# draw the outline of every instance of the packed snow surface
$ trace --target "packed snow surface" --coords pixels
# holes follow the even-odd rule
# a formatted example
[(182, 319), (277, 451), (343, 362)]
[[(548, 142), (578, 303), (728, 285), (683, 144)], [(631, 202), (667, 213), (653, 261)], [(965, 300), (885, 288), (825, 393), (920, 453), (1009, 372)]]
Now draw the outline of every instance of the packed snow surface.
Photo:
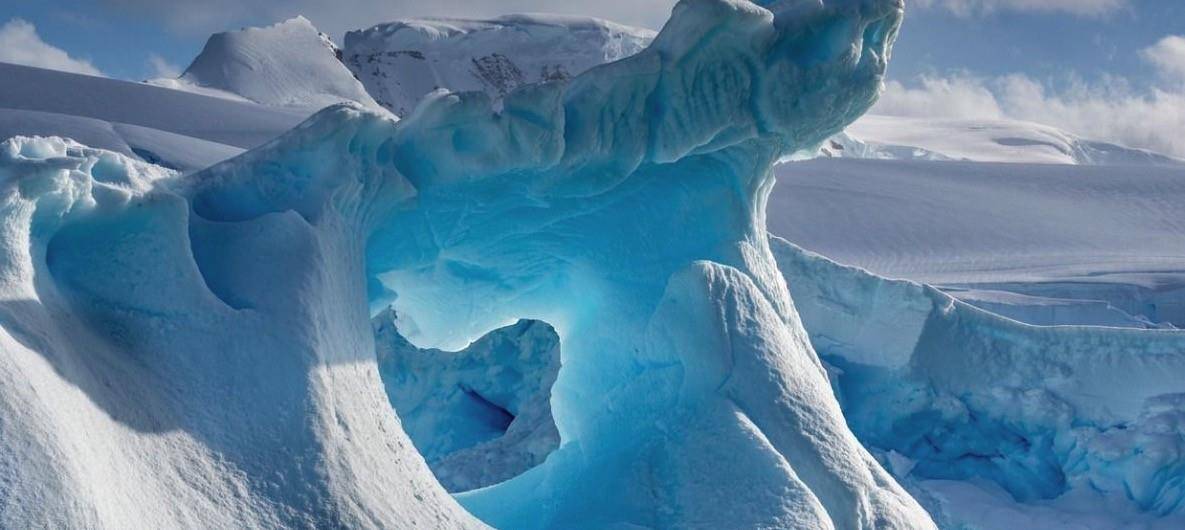
[(1185, 161), (1144, 150), (1084, 139), (1053, 127), (1029, 122), (1010, 120), (978, 120), (901, 117), (869, 114), (848, 127), (844, 134), (832, 139), (823, 149), (826, 156), (907, 160), (952, 160), (986, 162), (1038, 164), (1126, 165), (1152, 165), (1185, 166)]
[[(1084, 166), (834, 159), (784, 164), (777, 167), (778, 180), (767, 211), (769, 232), (843, 263), (856, 265), (883, 276), (908, 279), (958, 289), (951, 294), (993, 303), (989, 308), (1034, 323), (1103, 323), (1126, 319), (1111, 308), (1138, 320), (1185, 325), (1185, 169), (1142, 166)], [(1028, 301), (1008, 294), (1030, 295)]]
[(566, 81), (590, 68), (638, 53), (654, 38), (654, 32), (593, 18), (571, 16), (522, 14), (505, 16), (490, 20), (438, 19), (411, 19), (384, 24), (346, 34), (342, 58), (380, 104), (401, 116), (410, 113), (423, 96), (439, 88), (455, 91), (485, 91), (491, 98), (500, 99), (516, 88), (529, 83)]
[[(764, 7), (742, 0), (683, 0), (648, 49), (559, 83), (526, 85), (508, 93), (496, 108), (486, 93), (433, 94), (402, 122), (355, 107), (333, 106), (276, 140), (207, 170), (185, 176), (59, 139), (16, 138), (0, 148), (2, 294), (0, 376), (0, 468), (4, 474), (0, 519), (5, 527), (477, 527), (481, 520), (504, 528), (655, 527), (934, 528), (931, 518), (852, 435), (767, 246), (763, 212), (777, 159), (814, 149), (873, 105), (902, 14), (899, 0), (773, 2)], [(460, 349), (487, 332), (525, 317), (549, 322), (562, 341), (562, 363), (550, 399), (560, 445), (540, 464), (507, 481), (460, 495), (465, 511), (446, 493), (390, 411), (378, 369), (368, 307), (393, 306), (399, 327), (416, 346)]]
[(0, 92), (0, 109), (35, 111), (134, 125), (242, 148), (251, 148), (270, 140), (307, 118), (308, 110), (284, 109), (205, 96), (138, 83), (0, 63), (0, 78), (6, 80)]
[(299, 16), (267, 27), (249, 28), (216, 34), (210, 37), (202, 51), (181, 76), (175, 79), (157, 79), (149, 82), (164, 87), (235, 99), (241, 99), (272, 106), (319, 109), (339, 102), (356, 102), (365, 106), (378, 107), (366, 90), (339, 59), (340, 51), (327, 35), (319, 32), (305, 17)]

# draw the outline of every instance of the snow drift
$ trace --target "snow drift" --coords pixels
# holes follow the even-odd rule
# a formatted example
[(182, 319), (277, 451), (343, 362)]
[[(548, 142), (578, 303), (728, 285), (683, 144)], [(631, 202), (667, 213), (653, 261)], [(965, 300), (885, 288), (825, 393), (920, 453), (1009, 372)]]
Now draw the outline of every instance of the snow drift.
[(20, 138), (3, 144), (3, 341), (0, 446), (5, 527), (245, 526), (468, 527), (480, 525), (437, 482), (386, 404), (366, 308), (394, 305), (401, 330), (418, 346), (456, 348), (520, 317), (550, 322), (563, 342), (562, 363), (550, 399), (561, 444), (543, 463), (512, 479), (459, 496), (481, 520), (502, 527), (680, 527), (927, 528), (934, 523), (857, 441), (845, 425), (821, 364), (807, 340), (766, 242), (763, 214), (774, 162), (795, 151), (811, 151), (866, 110), (876, 98), (902, 11), (896, 0), (752, 3), (738, 0), (684, 0), (648, 49), (560, 84), (527, 85), (508, 93), (496, 112), (486, 93), (434, 94), (401, 123), (352, 107), (331, 107), (281, 138), (209, 170), (182, 177), (122, 157), (57, 140)]

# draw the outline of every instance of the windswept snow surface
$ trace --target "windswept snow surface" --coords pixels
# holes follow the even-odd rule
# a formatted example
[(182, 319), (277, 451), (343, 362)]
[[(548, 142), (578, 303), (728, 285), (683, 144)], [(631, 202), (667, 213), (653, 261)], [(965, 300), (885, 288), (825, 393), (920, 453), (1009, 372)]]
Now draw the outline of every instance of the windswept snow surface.
[(16, 136), (55, 136), (68, 137), (88, 146), (109, 150), (172, 169), (187, 171), (205, 168), (214, 163), (228, 159), (243, 152), (241, 148), (150, 128), (89, 118), (45, 112), (9, 109), (0, 109), (0, 138), (8, 138)]
[(633, 55), (645, 48), (654, 37), (653, 31), (588, 17), (519, 14), (488, 20), (438, 19), (411, 19), (384, 24), (346, 34), (343, 59), (380, 104), (400, 116), (410, 113), (423, 96), (439, 88), (455, 91), (485, 91), (492, 99), (500, 99), (519, 86), (530, 83), (565, 81), (593, 67)]
[(0, 90), (0, 108), (44, 112), (139, 126), (242, 148), (254, 147), (274, 138), (307, 118), (308, 110), (283, 109), (204, 96), (143, 84), (8, 64), (0, 63), (0, 75), (5, 81)]
[(1185, 161), (1148, 151), (1095, 141), (1089, 141), (1050, 126), (1014, 120), (963, 120), (867, 115), (848, 127), (845, 133), (834, 138), (825, 145), (823, 152), (825, 156), (906, 160), (954, 160), (984, 162), (1045, 164), (1185, 166)]
[(931, 518), (852, 436), (772, 259), (762, 215), (775, 161), (823, 142), (868, 109), (875, 99), (902, 14), (898, 0), (772, 2), (765, 8), (743, 0), (684, 0), (648, 49), (560, 84), (528, 85), (508, 94), (497, 113), (486, 93), (435, 94), (403, 122), (348, 106), (328, 108), (277, 140), (210, 169), (182, 177), (109, 153), (42, 138), (3, 143), (2, 260), (4, 357), (0, 358), (0, 466), (10, 487), (0, 491), (4, 527), (470, 527), (479, 525), (435, 481), (386, 405), (366, 307), (393, 304), (402, 330), (418, 346), (456, 348), (520, 317), (551, 322), (562, 341), (562, 366), (552, 390), (552, 411), (562, 444), (543, 463), (508, 481), (460, 495), (465, 506), (488, 523), (507, 528), (749, 527), (933, 529)]
[(315, 110), (340, 102), (352, 102), (379, 108), (362, 85), (340, 61), (340, 51), (327, 35), (319, 32), (305, 17), (297, 17), (266, 27), (255, 27), (216, 34), (210, 37), (202, 51), (178, 79), (157, 79), (148, 82), (163, 87), (254, 102), (271, 106), (303, 108)]
[[(1107, 323), (1099, 320), (1185, 324), (1185, 169), (1164, 167), (1037, 165), (840, 159), (790, 163), (777, 166), (778, 179), (767, 210), (769, 232), (843, 263), (855, 265), (883, 276), (909, 279), (948, 288), (957, 296), (990, 303), (989, 308), (1032, 323)], [(1008, 294), (1030, 295), (1028, 301)]]

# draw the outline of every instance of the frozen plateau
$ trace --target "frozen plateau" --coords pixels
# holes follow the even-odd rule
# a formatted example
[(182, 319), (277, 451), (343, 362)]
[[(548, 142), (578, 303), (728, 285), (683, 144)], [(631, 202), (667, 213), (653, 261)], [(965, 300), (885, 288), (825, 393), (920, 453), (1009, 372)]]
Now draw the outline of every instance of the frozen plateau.
[(411, 19), (348, 32), (340, 48), (303, 18), (214, 35), (181, 76), (138, 83), (0, 63), (0, 528), (947, 529), (1185, 529), (1185, 178), (1183, 161), (1026, 122), (915, 119), (865, 114), (877, 99), (904, 11), (901, 0), (682, 0), (659, 33), (591, 18), (534, 14), (485, 20)]

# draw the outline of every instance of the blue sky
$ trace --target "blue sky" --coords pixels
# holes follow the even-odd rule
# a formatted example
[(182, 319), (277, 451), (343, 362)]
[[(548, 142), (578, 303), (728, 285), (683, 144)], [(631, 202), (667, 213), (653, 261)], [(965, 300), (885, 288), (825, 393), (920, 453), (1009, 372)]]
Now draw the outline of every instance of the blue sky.
[[(895, 51), (889, 90), (878, 112), (982, 118), (1007, 117), (1046, 122), (1088, 136), (1185, 155), (1185, 142), (1167, 136), (1185, 137), (1185, 40), (1165, 41), (1173, 35), (1185, 37), (1185, 3), (1180, 0), (907, 0), (907, 21)], [(673, 0), (318, 0), (0, 0), (0, 37), (0, 60), (4, 60), (4, 31), (26, 35), (31, 31), (45, 44), (108, 76), (136, 80), (182, 69), (198, 53), (210, 32), (273, 22), (302, 13), (340, 42), (345, 31), (400, 17), (421, 15), (482, 17), (511, 12), (550, 11), (590, 14), (637, 25), (660, 26)], [(1140, 121), (1152, 119), (1142, 130), (1134, 130)], [(1113, 114), (1132, 117), (1117, 122)], [(26, 21), (14, 29), (12, 19)], [(37, 48), (29, 54), (47, 53)]]

